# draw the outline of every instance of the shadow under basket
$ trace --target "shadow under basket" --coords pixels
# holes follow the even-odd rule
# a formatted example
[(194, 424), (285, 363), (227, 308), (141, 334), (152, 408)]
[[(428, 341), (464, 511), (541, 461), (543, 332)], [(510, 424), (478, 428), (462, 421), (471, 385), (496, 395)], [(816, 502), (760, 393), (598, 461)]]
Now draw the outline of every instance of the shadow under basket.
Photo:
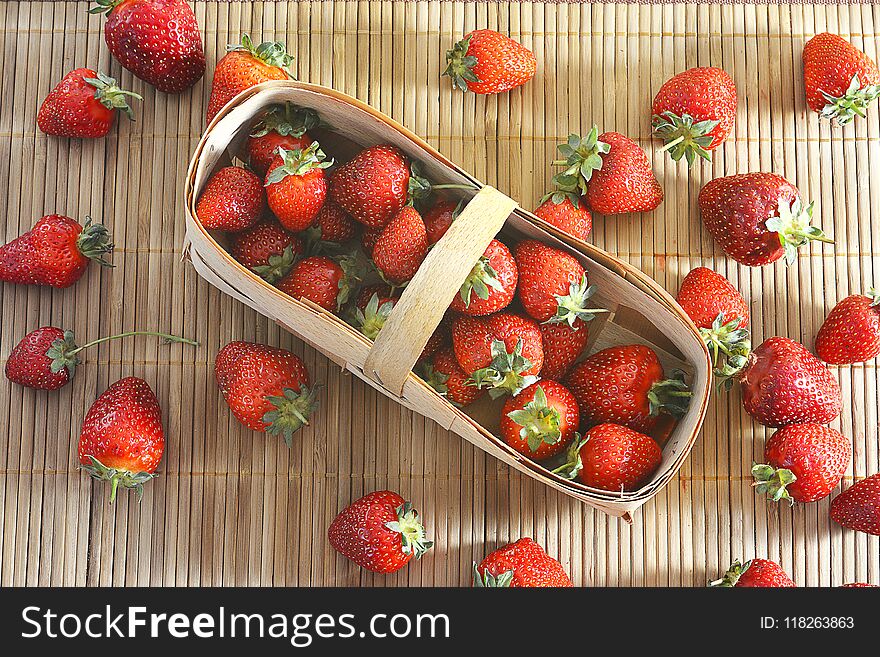
[[(603, 512), (631, 520), (631, 513), (659, 492), (677, 472), (691, 450), (704, 419), (711, 387), (711, 365), (708, 352), (694, 325), (670, 295), (644, 273), (589, 244), (566, 235), (516, 205), (510, 198), (474, 179), (411, 132), (364, 103), (329, 88), (293, 81), (265, 83), (242, 92), (213, 119), (198, 145), (189, 166), (186, 183), (186, 239), (183, 252), (201, 276), (217, 288), (279, 324), (370, 385), (410, 409), (429, 418), (516, 469)], [(485, 400), (461, 410), (453, 405), (412, 372), (419, 355), (473, 266), (496, 233), (509, 243), (529, 237), (573, 254), (585, 267), (591, 284), (597, 287), (592, 303), (609, 311), (590, 322), (590, 341), (584, 354), (611, 346), (638, 343), (653, 347), (666, 370), (683, 369), (693, 393), (691, 404), (664, 441), (662, 464), (644, 486), (632, 492), (603, 491), (561, 478), (512, 449), (497, 436), (501, 400)], [(291, 298), (238, 263), (224, 248), (225, 236), (205, 228), (196, 215), (195, 204), (212, 172), (229, 164), (242, 147), (254, 123), (270, 106), (286, 102), (315, 110), (329, 127), (314, 134), (328, 154), (341, 159), (355, 154), (361, 147), (383, 143), (397, 146), (412, 160), (420, 163), (423, 175), (433, 182), (471, 185), (474, 189), (460, 191), (468, 205), (429, 254), (399, 300), (374, 343), (333, 314), (312, 303)], [(345, 137), (333, 131), (344, 125)]]

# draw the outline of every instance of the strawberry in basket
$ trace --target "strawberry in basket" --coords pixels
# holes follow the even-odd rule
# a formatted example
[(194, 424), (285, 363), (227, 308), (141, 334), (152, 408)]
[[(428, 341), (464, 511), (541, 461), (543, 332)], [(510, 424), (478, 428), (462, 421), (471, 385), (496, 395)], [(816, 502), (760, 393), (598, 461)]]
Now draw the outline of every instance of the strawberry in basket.
[(353, 218), (368, 228), (375, 229), (382, 228), (403, 208), (407, 201), (410, 179), (410, 169), (408, 160), (400, 150), (393, 146), (379, 145), (365, 148), (351, 160), (334, 171), (330, 179), (330, 198)]
[(436, 391), (445, 397), (454, 405), (461, 407), (467, 406), (482, 397), (485, 391), (468, 383), (469, 378), (459, 364), (451, 347), (447, 347), (434, 354), (430, 362), (424, 366), (423, 379)]
[(297, 107), (289, 102), (272, 108), (253, 127), (246, 144), (246, 159), (249, 165), (257, 175), (264, 178), (280, 147), (288, 151), (305, 150), (314, 141), (306, 132), (320, 125), (320, 119), (313, 109)]
[(539, 206), (534, 210), (533, 214), (562, 231), (574, 237), (585, 241), (592, 229), (592, 215), (582, 199), (576, 194), (557, 190), (546, 195)]
[(404, 284), (412, 278), (426, 257), (428, 249), (427, 232), (423, 221), (417, 210), (411, 206), (405, 206), (395, 214), (381, 230), (372, 249), (372, 258), (383, 279), (394, 285)]
[(265, 212), (267, 204), (266, 195), (261, 180), (253, 173), (241, 167), (229, 166), (218, 170), (207, 182), (196, 206), (196, 211), (199, 219), (206, 228), (234, 232), (249, 228), (257, 222)]
[(450, 307), (454, 311), (473, 316), (488, 315), (506, 308), (513, 300), (517, 285), (518, 275), (517, 265), (509, 249), (500, 241), (493, 239), (475, 265), (462, 285), (458, 294), (453, 300)]
[(324, 170), (333, 164), (332, 160), (327, 160), (317, 141), (302, 150), (289, 151), (282, 148), (278, 150), (265, 178), (266, 193), (269, 207), (284, 227), (293, 232), (303, 231), (314, 223), (325, 201), (327, 194), (327, 182)]
[(579, 421), (579, 411), (577, 402), (571, 392), (559, 383), (549, 380), (542, 380), (532, 384), (514, 396), (507, 399), (502, 410), (500, 422), (501, 435), (505, 442), (517, 451), (536, 460), (542, 460), (563, 452), (575, 437)]
[(243, 265), (254, 272), (269, 283), (274, 283), (289, 273), (298, 257), (302, 254), (304, 249), (303, 240), (286, 230), (273, 218), (268, 218), (247, 229), (232, 236), (230, 251), (235, 259)]

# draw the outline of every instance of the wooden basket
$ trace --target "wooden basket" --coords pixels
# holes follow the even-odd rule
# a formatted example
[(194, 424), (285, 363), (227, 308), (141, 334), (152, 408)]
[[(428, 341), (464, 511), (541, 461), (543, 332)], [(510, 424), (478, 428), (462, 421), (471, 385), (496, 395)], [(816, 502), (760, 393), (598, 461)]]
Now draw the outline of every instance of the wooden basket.
[[(708, 352), (694, 325), (670, 295), (644, 273), (593, 246), (559, 232), (498, 191), (475, 180), (418, 137), (368, 105), (333, 89), (289, 80), (262, 84), (240, 94), (213, 119), (196, 149), (188, 169), (185, 194), (187, 227), (184, 253), (201, 276), (216, 287), (279, 324), (364, 381), (410, 409), (434, 420), (507, 464), (606, 513), (631, 519), (631, 512), (651, 498), (674, 476), (691, 450), (705, 416), (711, 385), (711, 365)], [(611, 311), (590, 322), (590, 339), (585, 354), (618, 344), (639, 343), (653, 347), (667, 372), (678, 367), (686, 372), (694, 395), (686, 415), (676, 424), (664, 446), (661, 466), (646, 485), (634, 492), (609, 492), (562, 479), (507, 446), (497, 435), (500, 400), (484, 400), (462, 410), (452, 405), (411, 371), (422, 350), (467, 275), (492, 238), (499, 232), (512, 239), (533, 238), (570, 252), (586, 267), (590, 282), (598, 287), (592, 302)], [(450, 229), (432, 250), (404, 292), (374, 344), (333, 314), (307, 301), (292, 299), (238, 263), (224, 248), (225, 236), (203, 228), (195, 212), (195, 204), (208, 178), (218, 168), (227, 165), (240, 150), (252, 126), (267, 107), (285, 102), (315, 109), (328, 125), (345, 131), (345, 138), (328, 128), (315, 134), (326, 153), (341, 159), (370, 144), (389, 143), (399, 147), (411, 160), (421, 162), (423, 174), (435, 183), (473, 184), (475, 190), (461, 194), (470, 200)]]

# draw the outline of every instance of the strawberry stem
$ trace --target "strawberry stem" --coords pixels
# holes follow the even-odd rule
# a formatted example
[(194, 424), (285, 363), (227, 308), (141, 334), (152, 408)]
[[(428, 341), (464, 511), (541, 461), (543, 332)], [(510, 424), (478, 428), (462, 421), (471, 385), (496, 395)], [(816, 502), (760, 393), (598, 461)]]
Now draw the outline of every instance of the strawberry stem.
[(766, 494), (769, 499), (776, 502), (786, 499), (793, 505), (795, 501), (787, 491), (786, 486), (796, 481), (797, 477), (791, 470), (784, 468), (777, 469), (770, 465), (754, 463), (751, 469), (751, 473), (755, 480), (752, 485), (760, 495)]
[(539, 385), (536, 389), (533, 399), (521, 409), (511, 411), (507, 415), (513, 422), (520, 426), (520, 437), (527, 441), (529, 449), (533, 452), (537, 451), (543, 443), (554, 445), (561, 439), (562, 435), (560, 427), (560, 414), (558, 410), (549, 406), (547, 398), (543, 388)]
[(117, 81), (113, 78), (102, 73), (98, 72), (96, 78), (83, 78), (85, 82), (96, 88), (94, 96), (97, 100), (107, 108), (113, 110), (122, 110), (130, 120), (134, 121), (134, 114), (132, 108), (127, 104), (126, 95), (143, 101), (143, 97), (136, 93), (124, 90), (117, 85)]
[(75, 354), (85, 349), (104, 342), (131, 336), (153, 336), (163, 338), (166, 344), (175, 343), (180, 343), (187, 344), (191, 346), (199, 346), (199, 342), (189, 339), (165, 333), (149, 331), (130, 331), (110, 336), (102, 337), (77, 347), (68, 353)]
[(407, 555), (412, 554), (416, 559), (420, 559), (433, 545), (432, 541), (427, 540), (426, 530), (418, 518), (418, 513), (409, 501), (396, 508), (397, 521), (388, 522), (384, 525), (392, 531), (400, 533), (403, 553)]
[(689, 114), (677, 115), (670, 111), (652, 117), (652, 125), (655, 134), (663, 139), (665, 144), (659, 151), (664, 152), (669, 152), (674, 161), (678, 161), (684, 156), (689, 166), (692, 165), (697, 155), (708, 161), (711, 157), (708, 150), (715, 138), (710, 134), (719, 124), (719, 120), (711, 120), (697, 121)]
[(127, 470), (107, 467), (92, 455), (88, 455), (91, 464), (80, 466), (93, 478), (100, 481), (109, 481), (111, 485), (110, 501), (111, 505), (116, 499), (117, 491), (120, 486), (125, 489), (133, 489), (137, 494), (138, 502), (143, 498), (143, 484), (156, 477), (156, 473), (140, 472), (134, 472)]

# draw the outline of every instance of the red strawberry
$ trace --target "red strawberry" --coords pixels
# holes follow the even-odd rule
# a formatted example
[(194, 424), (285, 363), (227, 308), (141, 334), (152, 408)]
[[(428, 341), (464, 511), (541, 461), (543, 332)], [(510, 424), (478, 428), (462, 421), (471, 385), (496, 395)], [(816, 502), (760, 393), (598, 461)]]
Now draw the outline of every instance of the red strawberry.
[(424, 380), (440, 394), (444, 396), (454, 405), (463, 407), (473, 403), (483, 395), (484, 391), (477, 387), (468, 383), (468, 376), (458, 363), (452, 348), (444, 348), (433, 355), (431, 363), (425, 365), (425, 371)]
[(508, 306), (513, 299), (516, 290), (518, 274), (514, 257), (503, 243), (493, 239), (469, 274), (450, 306), (452, 310), (473, 316), (488, 315), (503, 309)]
[(406, 205), (410, 176), (408, 161), (401, 151), (395, 147), (386, 145), (367, 147), (350, 161), (336, 170), (330, 178), (330, 198), (356, 220), (369, 228), (382, 228)]
[(104, 27), (104, 38), (111, 53), (128, 71), (165, 93), (179, 93), (193, 86), (204, 74), (206, 65), (201, 36), (193, 9), (183, 0), (95, 0), (97, 5), (88, 11), (93, 14), (105, 13), (108, 17)]
[(522, 85), (532, 79), (536, 70), (536, 60), (534, 54), (522, 45), (506, 36), (488, 28), (470, 32), (450, 50), (446, 52), (447, 66), (443, 74), (451, 77), (454, 87), (479, 94), (495, 94), (507, 91)]
[(722, 579), (710, 582), (710, 586), (717, 587), (747, 587), (766, 588), (795, 587), (795, 584), (776, 562), (763, 559), (753, 559), (743, 564), (738, 560), (733, 563)]
[(610, 150), (600, 156), (602, 160), (601, 168), (593, 172), (588, 188), (587, 202), (592, 211), (607, 215), (636, 212), (645, 212), (653, 210), (663, 201), (664, 195), (663, 190), (653, 173), (646, 154), (636, 142), (622, 134), (614, 132), (607, 132), (599, 136), (599, 141), (609, 146)]
[(374, 293), (362, 308), (359, 303), (355, 310), (355, 325), (365, 336), (371, 340), (375, 340), (381, 330), (384, 326), (394, 307), (398, 299), (393, 297), (387, 297), (381, 298), (378, 294)]
[(845, 528), (870, 534), (880, 537), (880, 474), (875, 474), (856, 483), (839, 495), (832, 501), (830, 509), (831, 518)]
[(807, 423), (786, 426), (775, 432), (765, 445), (764, 456), (765, 464), (755, 464), (751, 472), (755, 479), (754, 485), (759, 494), (766, 494), (773, 501), (787, 499), (792, 503), (797, 502), (806, 503), (823, 499), (838, 485), (850, 462), (852, 455), (852, 447), (849, 440), (833, 429), (816, 424)]
[(142, 100), (140, 95), (123, 90), (118, 87), (115, 79), (87, 68), (80, 68), (69, 72), (49, 94), (43, 102), (38, 112), (37, 123), (40, 130), (49, 135), (64, 137), (98, 138), (107, 135), (115, 119), (117, 110), (122, 110), (132, 121), (135, 115), (126, 101), (126, 95)]
[(419, 560), (434, 543), (427, 539), (425, 529), (412, 505), (397, 493), (385, 490), (371, 493), (357, 500), (339, 513), (330, 526), (328, 533), (329, 542), (336, 551), (362, 567), (373, 572), (386, 574), (398, 571), (414, 557)]
[(559, 562), (548, 555), (540, 545), (530, 538), (522, 538), (487, 555), (479, 565), (474, 564), (474, 587), (573, 587), (572, 583)]
[(287, 102), (282, 106), (274, 106), (253, 128), (246, 143), (247, 161), (251, 168), (261, 177), (265, 176), (280, 147), (288, 151), (305, 150), (314, 140), (305, 132), (318, 126), (320, 121), (316, 112), (310, 109), (297, 107)]
[(577, 319), (572, 326), (567, 323), (544, 323), (540, 325), (544, 358), (544, 362), (541, 372), (542, 378), (558, 381), (562, 379), (586, 347), (589, 336), (588, 326), (584, 321)]
[(375, 243), (382, 231), (381, 227), (374, 229), (366, 229), (362, 232), (361, 241), (363, 248), (366, 254), (371, 257), (374, 249)]
[(327, 191), (327, 183), (324, 169), (332, 165), (333, 161), (327, 161), (317, 142), (312, 142), (305, 150), (287, 151), (281, 148), (267, 171), (265, 182), (269, 207), (285, 228), (294, 232), (305, 230), (312, 225), (325, 202)]
[(655, 352), (645, 345), (628, 345), (608, 348), (598, 352), (576, 365), (566, 377), (566, 384), (578, 401), (583, 424), (616, 423), (647, 434), (654, 428), (662, 411), (676, 417), (683, 415), (687, 408), (691, 395), (681, 373), (676, 373), (673, 378), (665, 379), (662, 366)]
[(230, 251), (236, 260), (268, 282), (273, 283), (287, 275), (296, 260), (303, 253), (303, 243), (301, 239), (285, 230), (275, 219), (266, 219), (232, 237)]
[(385, 279), (394, 284), (402, 284), (411, 279), (427, 255), (428, 244), (425, 226), (419, 213), (412, 206), (405, 206), (393, 217), (382, 230), (372, 250), (372, 256), (377, 268)]
[(436, 244), (445, 234), (461, 210), (461, 203), (445, 200), (440, 200), (424, 213), (423, 219), (425, 224), (427, 233), (429, 246)]
[(576, 194), (568, 194), (558, 191), (547, 195), (542, 202), (534, 212), (536, 216), (564, 232), (578, 239), (585, 241), (592, 229), (592, 216), (586, 206)]
[(283, 43), (279, 42), (264, 42), (258, 46), (254, 45), (249, 35), (244, 34), (240, 45), (228, 45), (226, 55), (216, 64), (206, 119), (209, 123), (214, 117), (227, 103), (244, 90), (270, 80), (285, 80), (292, 76), (289, 69), (294, 58), (287, 53)]
[(791, 424), (810, 422), (818, 424), (827, 424), (839, 416), (842, 406), (841, 393), (837, 382), (831, 372), (800, 343), (785, 337), (771, 337), (753, 351), (747, 365), (737, 376), (741, 385), (743, 407), (750, 416), (758, 422), (769, 427), (780, 427)]
[(453, 320), (452, 331), (453, 346), (458, 362), (474, 383), (481, 388), (489, 388), (490, 396), (496, 398), (504, 394), (515, 394), (534, 382), (543, 364), (543, 353), (540, 328), (534, 320), (511, 313), (502, 312), (484, 318), (461, 316)]
[(830, 119), (840, 125), (848, 124), (857, 115), (864, 118), (868, 107), (880, 96), (880, 71), (875, 63), (867, 55), (839, 36), (827, 32), (816, 35), (805, 44), (803, 54), (804, 84), (808, 106), (823, 118)]
[(703, 223), (725, 253), (736, 261), (749, 266), (761, 266), (778, 260), (784, 256), (788, 265), (794, 262), (798, 248), (813, 240), (829, 243), (833, 242), (819, 229), (809, 225), (812, 218), (813, 204), (805, 205), (796, 188), (781, 176), (769, 173), (748, 173), (717, 178), (708, 182), (699, 193), (699, 206)]
[(198, 346), (198, 342), (162, 333), (143, 331), (134, 331), (97, 339), (82, 346), (76, 345), (73, 332), (50, 326), (45, 326), (30, 332), (19, 342), (10, 354), (5, 367), (5, 376), (12, 382), (31, 388), (45, 390), (56, 390), (67, 384), (73, 377), (77, 366), (81, 362), (78, 355), (82, 350), (110, 340), (137, 335), (157, 336), (163, 338), (166, 343), (177, 342)]
[(880, 292), (870, 288), (868, 296), (852, 295), (839, 302), (828, 315), (819, 330), (816, 339), (816, 353), (825, 362), (837, 364), (848, 364), (867, 361), (880, 354)]
[(574, 440), (569, 449), (569, 462), (553, 471), (562, 476), (572, 479), (576, 477), (584, 484), (593, 488), (611, 491), (635, 491), (645, 484), (662, 463), (662, 452), (657, 443), (650, 437), (624, 426), (605, 422), (590, 429), (581, 440)]
[(452, 347), (452, 316), (447, 312), (443, 319), (429, 338), (419, 358), (419, 362), (425, 362), (440, 350)]
[(196, 206), (196, 212), (200, 221), (206, 228), (234, 232), (240, 231), (250, 227), (258, 221), (266, 210), (266, 195), (261, 180), (254, 174), (241, 167), (231, 166), (222, 168), (213, 174), (206, 184)]
[(501, 437), (508, 445), (517, 451), (536, 460), (542, 460), (563, 452), (576, 434), (579, 421), (579, 412), (577, 403), (571, 392), (559, 383), (549, 380), (542, 380), (532, 384), (514, 396), (506, 400), (501, 413), (500, 424)]
[(342, 243), (354, 238), (357, 229), (355, 222), (336, 204), (328, 199), (324, 204), (317, 216), (314, 224), (308, 231), (307, 235), (313, 242), (318, 241), (337, 243)]
[(309, 424), (309, 419), (317, 405), (316, 398), (317, 386), (310, 388), (310, 378), (306, 367), (298, 357), (288, 351), (260, 344), (237, 341), (228, 344), (218, 352), (215, 361), (215, 377), (221, 393), (237, 420), (252, 430), (282, 436), (287, 446), (291, 447), (293, 434), (303, 426)]
[(7, 244), (0, 247), (0, 281), (19, 284), (49, 286), (60, 288), (69, 287), (81, 278), (92, 259), (104, 266), (113, 266), (103, 257), (114, 249), (107, 229), (99, 224), (92, 224), (89, 217), (84, 227), (69, 217), (55, 214), (42, 217), (31, 230)]
[(299, 261), (287, 275), (276, 283), (276, 288), (297, 299), (306, 299), (331, 312), (337, 312), (347, 301), (353, 287), (359, 280), (358, 275), (350, 264), (348, 259), (344, 258), (338, 262), (330, 258), (321, 256), (312, 256)]
[(78, 456), (84, 470), (93, 478), (111, 482), (110, 502), (114, 502), (118, 487), (134, 489), (140, 498), (143, 493), (143, 484), (152, 479), (163, 454), (165, 441), (160, 406), (152, 390), (146, 382), (136, 377), (129, 377), (119, 380), (102, 393), (92, 405), (84, 418), (79, 443)]
[(733, 80), (724, 70), (714, 67), (696, 67), (678, 73), (663, 84), (654, 99), (652, 107), (652, 123), (655, 134), (663, 139), (665, 145), (662, 151), (668, 151), (675, 162), (684, 157), (690, 166), (697, 155), (707, 160), (711, 159), (709, 152), (721, 145), (731, 132), (736, 114), (737, 96)]

